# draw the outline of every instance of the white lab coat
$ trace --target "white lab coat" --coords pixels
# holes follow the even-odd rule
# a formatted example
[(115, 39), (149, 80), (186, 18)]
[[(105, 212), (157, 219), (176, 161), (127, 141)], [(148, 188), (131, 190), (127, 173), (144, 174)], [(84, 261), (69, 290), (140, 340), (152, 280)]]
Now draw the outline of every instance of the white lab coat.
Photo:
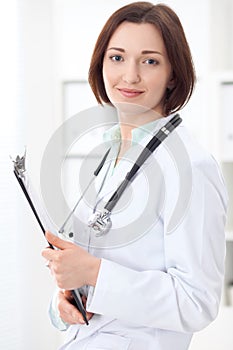
[[(219, 169), (214, 159), (196, 143), (182, 124), (159, 147), (143, 166), (129, 188), (123, 195), (112, 215), (113, 229), (114, 234), (121, 233), (121, 229), (130, 222), (129, 229), (137, 229), (141, 219), (140, 230), (146, 231), (128, 237), (128, 245), (120, 237), (113, 247), (101, 249), (94, 247), (98, 243), (94, 237), (89, 251), (102, 259), (96, 287), (89, 289), (87, 304), (87, 309), (95, 314), (88, 325), (73, 325), (68, 328), (66, 342), (62, 350), (100, 349), (131, 350), (183, 350), (188, 349), (193, 333), (206, 327), (216, 316), (218, 312), (224, 273), (225, 243), (224, 227), (226, 216), (227, 193)], [(117, 165), (112, 176), (108, 177), (99, 197), (106, 201), (110, 196), (109, 191), (115, 189), (132, 164), (122, 161)], [(155, 123), (155, 131), (167, 122), (169, 118), (164, 118)], [(174, 160), (174, 154), (180, 151), (181, 144), (185, 153)], [(82, 214), (84, 222), (90, 213), (84, 203), (83, 208), (86, 213)], [(97, 239), (107, 240), (112, 244), (110, 232), (106, 236)], [(141, 142), (144, 146), (151, 136), (147, 135)], [(124, 200), (125, 195), (126, 203), (121, 206), (120, 202)], [(156, 171), (155, 163), (159, 165), (159, 172)], [(145, 206), (149, 201), (150, 207)], [(156, 187), (155, 193), (152, 186)], [(52, 322), (56, 325), (56, 320)]]

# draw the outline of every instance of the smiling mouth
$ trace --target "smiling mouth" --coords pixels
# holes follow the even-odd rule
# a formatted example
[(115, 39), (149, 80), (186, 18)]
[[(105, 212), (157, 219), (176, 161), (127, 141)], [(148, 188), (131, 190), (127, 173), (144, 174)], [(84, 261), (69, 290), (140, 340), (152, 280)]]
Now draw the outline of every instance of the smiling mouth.
[(125, 97), (131, 98), (136, 97), (142, 94), (143, 92), (144, 91), (133, 89), (126, 89), (122, 88), (124, 89), (119, 88), (118, 90), (121, 94), (122, 95)]

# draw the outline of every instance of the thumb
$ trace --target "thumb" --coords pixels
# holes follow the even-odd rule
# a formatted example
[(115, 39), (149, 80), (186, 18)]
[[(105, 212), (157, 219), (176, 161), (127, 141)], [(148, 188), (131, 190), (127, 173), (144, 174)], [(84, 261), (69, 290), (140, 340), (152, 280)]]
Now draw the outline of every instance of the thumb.
[(48, 242), (52, 244), (54, 246), (60, 249), (66, 249), (71, 248), (72, 245), (73, 247), (73, 243), (65, 241), (66, 240), (61, 239), (57, 236), (56, 236), (49, 231), (46, 231), (45, 236)]

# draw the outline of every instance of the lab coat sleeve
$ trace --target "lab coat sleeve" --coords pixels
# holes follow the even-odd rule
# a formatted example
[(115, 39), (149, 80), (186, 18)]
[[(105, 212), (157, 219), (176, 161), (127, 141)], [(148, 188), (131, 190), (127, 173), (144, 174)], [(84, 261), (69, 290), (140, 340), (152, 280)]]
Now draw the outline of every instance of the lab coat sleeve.
[(215, 164), (211, 162), (204, 166), (200, 164), (193, 167), (192, 176), (192, 191), (189, 204), (180, 224), (169, 235), (166, 228), (169, 226), (170, 214), (164, 210), (164, 251), (165, 271), (156, 270), (138, 271), (106, 259), (102, 259), (99, 273), (96, 285), (87, 301), (88, 311), (113, 317), (121, 320), (139, 325), (181, 332), (192, 332), (200, 330), (207, 326), (217, 315), (220, 301), (224, 272), (225, 244), (225, 235), (224, 231), (227, 199), (226, 190)]
[(51, 322), (55, 328), (56, 328), (61, 331), (64, 331), (68, 329), (69, 328), (69, 324), (63, 321), (59, 315), (59, 312), (57, 307), (57, 303), (58, 289), (56, 289), (56, 291), (54, 293), (49, 306), (49, 315)]

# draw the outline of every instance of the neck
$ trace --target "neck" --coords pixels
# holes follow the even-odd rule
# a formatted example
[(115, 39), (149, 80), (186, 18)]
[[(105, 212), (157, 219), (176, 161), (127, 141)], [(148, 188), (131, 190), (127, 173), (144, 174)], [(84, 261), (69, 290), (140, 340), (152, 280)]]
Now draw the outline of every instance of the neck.
[(159, 119), (163, 117), (163, 116), (156, 113), (152, 111), (148, 111), (144, 113), (140, 114), (131, 114), (123, 113), (119, 111), (118, 114), (118, 118), (120, 126), (122, 140), (132, 141), (132, 130), (141, 126)]

